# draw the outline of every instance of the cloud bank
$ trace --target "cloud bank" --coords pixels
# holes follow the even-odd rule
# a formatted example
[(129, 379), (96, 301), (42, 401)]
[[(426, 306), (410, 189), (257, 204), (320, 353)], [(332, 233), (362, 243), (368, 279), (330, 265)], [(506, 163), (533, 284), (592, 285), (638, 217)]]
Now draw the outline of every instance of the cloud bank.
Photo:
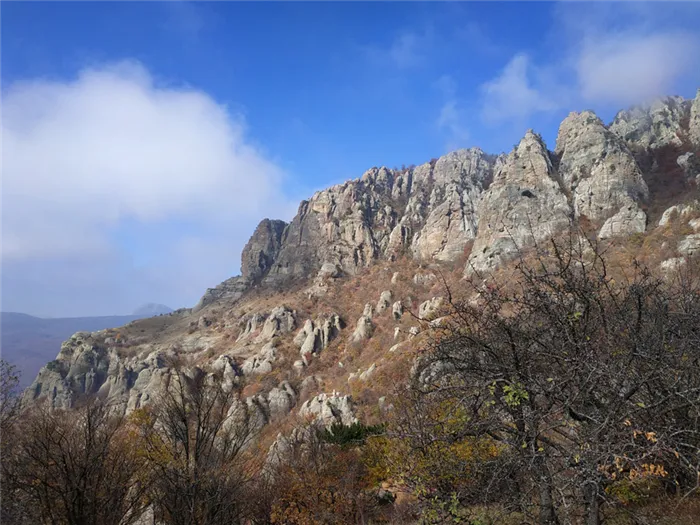
[[(682, 28), (683, 19), (669, 17), (663, 4), (647, 5), (572, 5), (567, 3), (555, 8), (551, 34), (547, 45), (552, 50), (546, 59), (533, 60), (524, 50), (514, 54), (496, 77), (481, 86), (482, 120), (489, 124), (520, 122), (533, 115), (552, 113), (566, 107), (594, 108), (619, 108), (646, 103), (657, 97), (672, 94), (680, 79), (694, 78), (700, 82), (700, 36)], [(695, 6), (687, 6), (696, 18), (700, 13)]]
[[(258, 220), (270, 213), (288, 219), (293, 208), (280, 191), (285, 173), (247, 136), (244, 120), (200, 90), (160, 81), (138, 62), (127, 61), (81, 71), (76, 78), (68, 81), (39, 79), (11, 84), (3, 94), (2, 222), (3, 310), (30, 306), (26, 296), (41, 290), (14, 290), (19, 282), (37, 287), (46, 286), (46, 275), (60, 275), (80, 261), (86, 275), (103, 276), (102, 285), (65, 282), (64, 298), (82, 294), (81, 309), (91, 304), (89, 287), (107, 290), (118, 288), (121, 299), (109, 313), (121, 313), (145, 301), (167, 302), (194, 301), (192, 288), (203, 292), (214, 275), (223, 280), (238, 270), (238, 253)], [(136, 270), (115, 276), (116, 261), (130, 263)], [(137, 247), (134, 241), (145, 228), (155, 238), (144, 237)], [(166, 278), (156, 282), (147, 275), (155, 271)], [(109, 303), (104, 297), (95, 299), (94, 305)], [(41, 313), (68, 314), (50, 309)], [(134, 293), (124, 295), (123, 286)], [(169, 298), (160, 297), (165, 289)]]

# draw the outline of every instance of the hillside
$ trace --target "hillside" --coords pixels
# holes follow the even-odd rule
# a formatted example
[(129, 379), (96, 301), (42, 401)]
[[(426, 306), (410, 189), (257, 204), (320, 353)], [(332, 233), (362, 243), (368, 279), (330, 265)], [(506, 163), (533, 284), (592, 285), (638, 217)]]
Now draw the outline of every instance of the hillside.
[(92, 332), (123, 325), (135, 320), (168, 312), (149, 309), (139, 309), (132, 315), (43, 319), (25, 314), (12, 312), (0, 312), (0, 354), (2, 358), (16, 366), (20, 376), (20, 387), (27, 387), (43, 366), (58, 354), (62, 342), (77, 332)]
[(241, 255), (241, 273), (206, 291), (197, 305), (162, 316), (134, 321), (120, 328), (89, 327), (65, 340), (56, 359), (44, 366), (22, 398), (25, 407), (44, 399), (54, 408), (72, 409), (83, 396), (98, 396), (128, 414), (147, 406), (174, 377), (176, 363), (221, 374), (227, 384), (241, 387), (241, 408), (259, 431), (258, 443), (262, 450), (274, 450), (299, 419), (316, 419), (328, 427), (334, 423), (383, 423), (387, 412), (387, 398), (398, 384), (406, 380), (418, 351), (428, 344), (429, 334), (447, 300), (446, 286), (458, 291), (466, 278), (507, 280), (511, 262), (530, 248), (564, 232), (572, 223), (602, 243), (610, 260), (625, 269), (636, 258), (663, 275), (682, 267), (700, 250), (700, 89), (694, 101), (671, 96), (646, 107), (621, 111), (608, 126), (590, 111), (572, 113), (563, 121), (552, 149), (531, 129), (509, 154), (490, 155), (477, 148), (459, 150), (407, 170), (373, 167), (357, 179), (320, 191), (301, 203), (292, 222), (265, 219), (258, 225)]
[[(326, 345), (345, 346), (358, 325), (357, 339), (364, 326), (371, 326), (380, 292), (391, 291), (381, 301), (413, 304), (413, 309), (433, 296), (415, 269), (427, 264), (457, 268), (458, 276), (493, 270), (514, 255), (517, 250), (565, 229), (572, 219), (594, 229), (600, 239), (653, 237), (667, 225), (673, 205), (688, 225), (675, 245), (656, 246), (653, 255), (667, 267), (675, 264), (673, 257), (692, 255), (698, 248), (700, 235), (693, 231), (696, 202), (700, 138), (700, 95), (691, 101), (672, 96), (647, 107), (621, 111), (607, 127), (592, 112), (572, 113), (562, 122), (553, 152), (534, 131), (529, 131), (509, 155), (489, 155), (477, 148), (456, 151), (416, 167), (398, 171), (383, 167), (370, 169), (360, 178), (320, 191), (301, 203), (292, 223), (265, 219), (259, 224), (242, 253), (242, 274), (206, 291), (196, 307), (116, 329), (79, 334), (66, 341), (56, 360), (42, 370), (26, 395), (27, 401), (51, 393), (54, 406), (69, 407), (78, 395), (101, 393), (133, 410), (168, 374), (162, 359), (167, 355), (182, 355), (201, 364), (209, 360), (229, 369), (232, 376), (247, 375), (252, 362), (281, 374), (309, 376), (302, 354), (274, 366), (273, 347), (290, 351), (300, 345), (303, 353), (319, 353)], [(408, 283), (400, 293), (390, 281), (399, 261), (408, 268), (396, 278)], [(369, 289), (366, 284), (381, 265), (387, 270)], [(344, 328), (336, 320), (332, 330), (327, 326), (330, 314), (337, 315)], [(79, 360), (88, 358), (96, 364), (77, 366)], [(100, 371), (93, 381), (86, 383), (85, 376)]]

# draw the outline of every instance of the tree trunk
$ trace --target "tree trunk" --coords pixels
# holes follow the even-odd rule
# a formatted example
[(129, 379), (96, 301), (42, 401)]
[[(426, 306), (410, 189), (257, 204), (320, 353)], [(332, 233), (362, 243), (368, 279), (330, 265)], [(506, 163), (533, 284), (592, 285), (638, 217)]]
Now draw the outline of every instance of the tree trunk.
[(537, 456), (534, 462), (536, 470), (537, 481), (537, 485), (539, 496), (539, 516), (538, 521), (539, 525), (558, 525), (559, 521), (556, 514), (554, 506), (552, 480), (541, 456)]
[(601, 525), (600, 514), (600, 510), (599, 487), (597, 482), (593, 481), (589, 481), (583, 487), (585, 503), (585, 525)]

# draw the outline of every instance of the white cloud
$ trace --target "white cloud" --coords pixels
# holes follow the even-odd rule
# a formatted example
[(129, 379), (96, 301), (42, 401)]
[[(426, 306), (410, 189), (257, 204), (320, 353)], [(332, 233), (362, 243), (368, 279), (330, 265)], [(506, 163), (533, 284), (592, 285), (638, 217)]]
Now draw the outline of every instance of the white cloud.
[(508, 63), (496, 78), (484, 84), (481, 89), (483, 95), (482, 116), (485, 121), (492, 123), (498, 123), (502, 121), (524, 119), (535, 113), (556, 110), (561, 104), (546, 89), (536, 84), (533, 80), (539, 77), (540, 73), (535, 71), (527, 54), (517, 54)]
[(698, 43), (696, 38), (683, 32), (673, 32), (656, 34), (639, 34), (629, 33), (611, 34), (606, 36), (586, 37), (577, 51), (576, 71), (582, 97), (588, 101), (626, 105), (644, 102), (655, 97), (672, 94), (674, 84), (684, 74), (690, 71), (698, 65), (697, 57)]
[[(165, 230), (177, 245), (198, 246), (191, 236), (206, 235), (206, 257), (219, 257), (216, 275), (202, 275), (194, 258), (177, 260), (178, 249), (169, 254), (150, 254), (155, 265), (177, 266), (178, 280), (193, 279), (201, 291), (233, 273), (238, 266), (238, 256), (231, 260), (231, 251), (239, 252), (257, 220), (269, 214), (288, 219), (290, 207), (281, 190), (284, 174), (247, 136), (244, 121), (205, 93), (192, 88), (158, 82), (141, 64), (129, 61), (85, 70), (71, 81), (41, 79), (14, 83), (3, 92), (2, 221), (2, 255), (4, 266), (20, 272), (24, 263), (42, 261), (53, 264), (74, 259), (104, 264), (122, 248), (114, 243), (114, 232), (146, 225)], [(3, 280), (13, 278), (4, 271)], [(167, 283), (177, 289), (178, 281)]]
[(365, 49), (370, 60), (383, 67), (389, 66), (398, 69), (407, 69), (421, 65), (426, 62), (427, 56), (434, 46), (434, 34), (432, 28), (428, 28), (423, 31), (405, 30), (395, 35), (390, 44), (386, 47), (369, 47)]
[(525, 52), (517, 53), (496, 77), (482, 86), (482, 119), (493, 125), (515, 120), (521, 128), (529, 117), (539, 114), (588, 108), (603, 112), (648, 102), (655, 97), (675, 94), (700, 80), (700, 35), (691, 28), (700, 11), (695, 3), (637, 3), (633, 2), (593, 3), (561, 2), (553, 5), (551, 29), (542, 38), (550, 60), (534, 62)]
[(466, 123), (467, 117), (461, 103), (457, 97), (457, 87), (453, 78), (448, 75), (443, 75), (434, 85), (442, 94), (444, 101), (441, 107), (436, 123), (437, 127), (447, 136), (446, 146), (446, 150), (450, 151), (461, 148), (466, 147), (470, 136)]

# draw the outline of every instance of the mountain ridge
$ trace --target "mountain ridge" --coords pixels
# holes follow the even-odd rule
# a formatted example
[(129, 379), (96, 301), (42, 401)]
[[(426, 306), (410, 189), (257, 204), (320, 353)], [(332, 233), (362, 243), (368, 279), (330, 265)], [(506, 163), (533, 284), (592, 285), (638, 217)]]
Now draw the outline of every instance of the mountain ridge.
[(115, 329), (76, 334), (64, 342), (55, 361), (41, 370), (24, 396), (25, 405), (45, 397), (52, 406), (69, 408), (83, 395), (100, 395), (128, 412), (145, 405), (170, 379), (172, 359), (219, 371), (232, 384), (246, 385), (246, 411), (262, 425), (311, 410), (328, 421), (350, 421), (365, 402), (354, 402), (353, 387), (360, 377), (377, 398), (386, 386), (382, 379), (400, 359), (407, 359), (424, 321), (439, 312), (442, 300), (439, 274), (455, 279), (494, 272), (508, 264), (519, 250), (565, 230), (573, 221), (585, 225), (599, 241), (620, 245), (647, 237), (660, 245), (653, 262), (668, 271), (700, 251), (700, 205), (697, 188), (700, 169), (700, 89), (695, 99), (684, 101), (669, 96), (643, 110), (623, 110), (606, 126), (592, 111), (572, 112), (561, 124), (555, 147), (550, 150), (539, 135), (530, 129), (510, 153), (492, 156), (477, 148), (461, 149), (417, 166), (399, 170), (373, 166), (360, 177), (317, 192), (299, 205), (298, 213), (290, 222), (262, 219), (241, 254), (241, 273), (206, 291), (196, 306)]

